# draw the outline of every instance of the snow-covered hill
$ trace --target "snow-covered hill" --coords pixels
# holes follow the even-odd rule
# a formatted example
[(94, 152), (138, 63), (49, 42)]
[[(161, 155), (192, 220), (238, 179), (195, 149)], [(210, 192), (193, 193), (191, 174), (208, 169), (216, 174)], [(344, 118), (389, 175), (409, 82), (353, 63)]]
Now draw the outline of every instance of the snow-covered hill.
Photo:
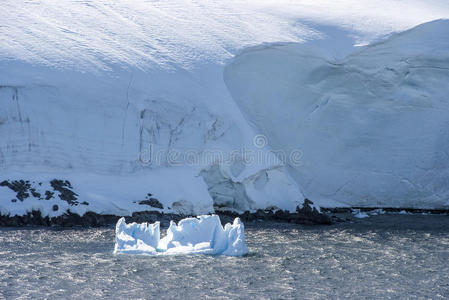
[[(156, 198), (165, 211), (181, 211), (187, 213), (205, 213), (213, 210), (213, 206), (244, 210), (275, 206), (292, 211), (304, 198), (302, 191), (324, 206), (353, 204), (403, 206), (444, 205), (442, 189), (426, 187), (426, 195), (433, 191), (439, 198), (409, 198), (420, 189), (400, 187), (395, 193), (387, 195), (392, 190), (380, 190), (374, 180), (365, 193), (374, 195), (354, 201), (341, 196), (350, 189), (333, 194), (342, 182), (328, 178), (344, 179), (352, 161), (344, 161), (326, 170), (324, 161), (309, 160), (312, 149), (306, 148), (293, 130), (286, 128), (283, 134), (295, 151), (301, 151), (301, 162), (316, 179), (312, 184), (294, 168), (286, 169), (282, 161), (269, 150), (288, 151), (274, 129), (289, 108), (289, 114), (300, 114), (301, 106), (286, 107), (269, 104), (275, 91), (280, 97), (290, 90), (276, 84), (290, 85), (297, 79), (281, 77), (282, 81), (265, 82), (262, 91), (267, 98), (250, 109), (241, 109), (247, 101), (235, 93), (236, 81), (242, 73), (233, 75), (232, 66), (243, 58), (259, 52), (268, 59), (260, 62), (262, 69), (290, 64), (297, 67), (296, 74), (301, 74), (302, 63), (284, 51), (294, 53), (310, 46), (321, 49), (323, 57), (350, 61), (359, 68), (364, 68), (364, 57), (371, 60), (381, 48), (370, 47), (364, 53), (342, 58), (354, 49), (355, 44), (366, 44), (392, 32), (405, 30), (421, 23), (449, 16), (449, 5), (443, 1), (252, 1), (53, 1), (10, 1), (0, 3), (0, 184), (0, 207), (3, 213), (22, 214), (32, 209), (40, 209), (45, 214), (57, 215), (68, 209), (81, 213), (90, 210), (102, 213), (128, 214), (134, 211), (148, 209), (149, 205), (137, 203)], [(68, 202), (54, 179), (67, 180), (71, 183), (63, 188), (75, 192), (78, 205)], [(432, 132), (443, 118), (444, 110), (438, 111), (435, 116), (430, 112), (424, 116), (435, 121), (423, 127), (423, 135)], [(254, 90), (252, 76), (240, 79)], [(226, 74), (227, 87), (222, 77), (227, 63), (232, 63)], [(395, 79), (394, 71), (389, 78), (380, 78), (376, 83)], [(265, 134), (261, 143), (255, 143), (255, 136)], [(348, 189), (359, 185), (356, 181), (344, 185)], [(268, 110), (281, 119), (264, 116)], [(441, 186), (448, 175), (440, 175), (440, 183), (434, 183)], [(436, 29), (439, 33), (437, 40), (448, 31)], [(397, 56), (390, 55), (388, 59), (393, 65)], [(289, 46), (273, 46), (279, 43), (293, 43)], [(359, 189), (350, 199), (360, 197)], [(54, 194), (47, 201), (46, 191)], [(318, 72), (315, 79), (324, 77)], [(431, 166), (423, 162), (423, 169)]]

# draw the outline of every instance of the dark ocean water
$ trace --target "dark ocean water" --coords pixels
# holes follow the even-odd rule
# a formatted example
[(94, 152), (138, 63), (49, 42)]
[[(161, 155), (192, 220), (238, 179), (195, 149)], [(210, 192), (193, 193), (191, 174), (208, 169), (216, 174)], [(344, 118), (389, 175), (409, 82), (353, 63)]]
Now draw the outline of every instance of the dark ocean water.
[(72, 229), (25, 228), (18, 229), (0, 228), (0, 298), (74, 299), (149, 299), (160, 298), (165, 299), (244, 298), (249, 299), (372, 298), (418, 298), (449, 299), (449, 216), (436, 216), (384, 215), (361, 220), (354, 223), (307, 227), (289, 224), (263, 223), (246, 223), (247, 242), (250, 252), (248, 256), (238, 258), (194, 255), (190, 256), (167, 256), (161, 257), (113, 255), (114, 239), (114, 228)]

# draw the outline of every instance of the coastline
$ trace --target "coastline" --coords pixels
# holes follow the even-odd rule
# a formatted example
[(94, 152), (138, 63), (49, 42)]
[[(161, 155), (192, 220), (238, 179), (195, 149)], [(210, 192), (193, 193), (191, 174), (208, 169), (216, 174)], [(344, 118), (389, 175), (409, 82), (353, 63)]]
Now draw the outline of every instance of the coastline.
[[(360, 220), (355, 216), (356, 212), (368, 213), (370, 217), (384, 215), (388, 216), (395, 215), (422, 215), (426, 216), (433, 215), (449, 215), (449, 210), (437, 209), (391, 208), (371, 208), (363, 207), (341, 208), (321, 208), (321, 213), (309, 206), (305, 208), (299, 209), (295, 212), (291, 212), (280, 210), (275, 211), (271, 210), (258, 210), (254, 212), (247, 211), (242, 213), (227, 211), (218, 211), (214, 212), (220, 217), (222, 223), (231, 222), (234, 218), (239, 217), (245, 224), (254, 222), (285, 223), (305, 225), (330, 225), (338, 223), (354, 222)], [(99, 227), (115, 225), (121, 217), (125, 217), (127, 223), (134, 222), (141, 223), (146, 222), (153, 223), (157, 221), (161, 222), (161, 227), (168, 227), (171, 221), (178, 222), (182, 219), (188, 217), (196, 217), (191, 215), (164, 213), (152, 210), (135, 212), (130, 216), (122, 216), (106, 214), (100, 214), (90, 211), (81, 216), (70, 211), (56, 217), (42, 216), (41, 211), (35, 210), (21, 216), (0, 215), (0, 227), (18, 227), (32, 226), (55, 227)]]

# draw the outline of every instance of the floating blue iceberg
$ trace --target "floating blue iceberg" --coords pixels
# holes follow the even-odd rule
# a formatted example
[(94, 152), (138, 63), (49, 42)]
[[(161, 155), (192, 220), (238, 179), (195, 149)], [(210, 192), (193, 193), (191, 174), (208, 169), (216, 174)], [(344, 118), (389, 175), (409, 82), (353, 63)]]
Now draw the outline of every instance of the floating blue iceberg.
[(116, 228), (116, 242), (114, 252), (116, 254), (136, 254), (159, 255), (188, 254), (201, 254), (235, 256), (242, 256), (248, 253), (245, 239), (244, 226), (240, 219), (236, 218), (232, 224), (228, 223), (223, 227), (217, 215), (203, 215), (196, 218), (187, 218), (180, 221), (177, 226), (172, 220), (167, 231), (167, 235), (161, 239), (160, 236), (160, 223), (156, 222), (152, 224), (145, 223), (139, 224), (136, 223), (126, 224), (125, 218), (121, 218), (117, 223)]

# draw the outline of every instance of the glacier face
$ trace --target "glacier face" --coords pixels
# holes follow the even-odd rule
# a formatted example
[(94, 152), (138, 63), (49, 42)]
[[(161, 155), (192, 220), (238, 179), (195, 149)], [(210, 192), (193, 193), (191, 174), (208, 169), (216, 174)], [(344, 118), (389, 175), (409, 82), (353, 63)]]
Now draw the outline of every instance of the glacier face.
[[(222, 66), (205, 66), (195, 72), (180, 69), (175, 71), (124, 69), (118, 68), (113, 72), (86, 73), (44, 66), (31, 66), (25, 62), (3, 61), (0, 65), (1, 74), (9, 74), (0, 90), (0, 94), (5, 105), (1, 107), (0, 146), (2, 174), (0, 180), (31, 180), (35, 186), (46, 185), (53, 179), (70, 180), (80, 200), (89, 202), (89, 207), (69, 207), (55, 195), (51, 200), (62, 209), (52, 212), (50, 202), (44, 203), (32, 195), (25, 201), (18, 201), (8, 187), (0, 186), (0, 195), (5, 200), (1, 205), (3, 211), (20, 215), (38, 207), (45, 215), (62, 214), (65, 208), (81, 213), (89, 210), (101, 213), (107, 212), (124, 215), (150, 207), (134, 205), (144, 199), (147, 193), (153, 193), (164, 205), (164, 211), (197, 214), (212, 212), (214, 204), (220, 201), (216, 195), (207, 193), (212, 189), (222, 194), (228, 194), (228, 181), (235, 186), (241, 186), (241, 192), (228, 195), (228, 207), (235, 210), (264, 208), (271, 206), (292, 210), (304, 199), (300, 190), (284, 170), (281, 162), (266, 148), (256, 147), (253, 143), (254, 130), (249, 126), (222, 83)], [(208, 187), (201, 178), (211, 166), (218, 166), (219, 172), (225, 180), (206, 180)], [(261, 154), (263, 159), (248, 163), (241, 163), (243, 150)], [(259, 174), (266, 174), (267, 180), (253, 188)], [(164, 189), (171, 193), (167, 198)], [(260, 191), (258, 198), (253, 191)]]
[[(87, 211), (125, 215), (149, 208), (138, 204), (151, 192), (163, 205), (163, 211), (201, 214), (213, 211), (213, 206), (239, 210), (273, 207), (292, 210), (303, 201), (302, 187), (316, 203), (327, 206), (347, 204), (336, 197), (320, 197), (320, 184), (305, 186), (292, 168), (288, 173), (283, 162), (269, 150), (298, 149), (295, 138), (287, 148), (261, 125), (268, 126), (277, 122), (261, 114), (255, 119), (244, 110), (233, 88), (229, 91), (223, 80), (223, 69), (244, 48), (262, 44), (276, 48), (276, 42), (303, 43), (292, 47), (310, 45), (333, 46), (332, 56), (353, 51), (353, 43), (366, 43), (385, 34), (406, 29), (426, 21), (449, 16), (448, 4), (440, 0), (404, 2), (378, 1), (297, 1), (191, 1), (115, 1), (55, 1), (25, 2), (9, 0), (2, 2), (0, 12), (0, 163), (0, 183), (6, 180), (30, 180), (32, 188), (46, 193), (53, 178), (69, 180), (80, 202), (86, 201), (90, 205), (74, 207), (60, 199), (57, 193), (47, 201), (33, 195), (23, 201), (16, 199), (16, 192), (0, 185), (0, 209), (2, 213), (23, 214), (34, 209), (41, 210), (44, 215), (58, 215), (69, 209), (81, 214)], [(263, 159), (247, 164), (241, 154), (241, 149), (262, 155)], [(259, 147), (252, 141), (261, 129), (268, 137), (268, 145)], [(273, 114), (285, 114), (285, 110), (277, 105), (270, 107)], [(272, 61), (266, 60), (263, 65), (268, 68)], [(324, 193), (334, 193), (332, 187)], [(297, 112), (293, 106), (290, 115)], [(54, 212), (53, 205), (60, 208)]]
[[(216, 195), (207, 193), (211, 188), (222, 194), (228, 194), (227, 182), (205, 180), (214, 186), (207, 186), (201, 178), (210, 166), (218, 166), (219, 170), (233, 185), (242, 187), (240, 194), (231, 192), (227, 206), (234, 210), (253, 210), (270, 206), (292, 210), (304, 199), (299, 189), (282, 167), (282, 163), (265, 148), (258, 148), (253, 143), (254, 130), (249, 126), (222, 83), (222, 65), (204, 66), (194, 72), (182, 69), (176, 71), (125, 69), (119, 66), (113, 71), (99, 71), (87, 73), (77, 70), (58, 69), (50, 66), (32, 66), (24, 62), (1, 61), (0, 73), (8, 75), (0, 89), (0, 95), (5, 105), (1, 106), (0, 146), (2, 174), (0, 180), (32, 180), (34, 189), (42, 183), (47, 186), (55, 178), (70, 181), (81, 202), (87, 201), (89, 206), (70, 207), (55, 194), (48, 203), (32, 195), (24, 201), (19, 201), (8, 187), (0, 186), (0, 194), (4, 202), (0, 205), (5, 213), (22, 214), (37, 208), (45, 215), (59, 215), (67, 209), (80, 213), (87, 211), (128, 215), (133, 212), (153, 208), (135, 203), (143, 200), (148, 192), (154, 194), (164, 205), (163, 211), (196, 214), (213, 212), (213, 205), (220, 201)], [(264, 160), (240, 164), (243, 149), (263, 154)], [(250, 196), (257, 174), (276, 174), (257, 187), (261, 197)], [(59, 209), (52, 212), (52, 205), (58, 205)], [(170, 192), (168, 198), (163, 188)]]
[(273, 147), (284, 148), (296, 147), (303, 150), (304, 156), (300, 166), (290, 168), (291, 173), (307, 197), (329, 201), (337, 201), (353, 206), (397, 206), (442, 208), (449, 206), (449, 133), (449, 86), (449, 20), (440, 20), (421, 25), (360, 49), (343, 58), (336, 59), (329, 54), (329, 50), (306, 44), (290, 44), (271, 47), (258, 47), (242, 52), (225, 70), (225, 80), (234, 98), (248, 117), (264, 133), (269, 137)]

